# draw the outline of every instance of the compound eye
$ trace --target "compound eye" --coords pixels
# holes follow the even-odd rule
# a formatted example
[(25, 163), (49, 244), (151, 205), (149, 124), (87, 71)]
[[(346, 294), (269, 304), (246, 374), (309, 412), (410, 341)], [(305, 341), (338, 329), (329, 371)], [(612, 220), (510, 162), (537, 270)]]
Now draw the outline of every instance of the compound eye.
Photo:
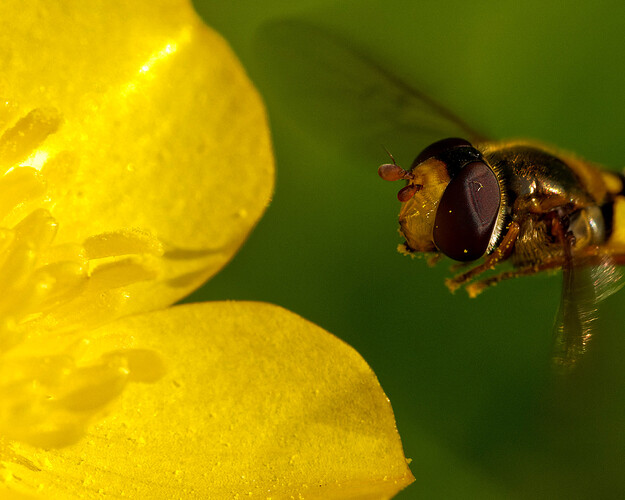
[(433, 240), (437, 248), (448, 257), (458, 261), (471, 261), (480, 258), (486, 251), (497, 220), (501, 199), (499, 183), (492, 169), (482, 161), (476, 161), (466, 165), (450, 182), (444, 192), (437, 209), (433, 233)]
[(449, 138), (440, 140), (426, 147), (415, 159), (412, 164), (412, 168), (430, 158), (438, 156), (447, 151), (459, 147), (472, 147), (471, 143), (461, 138)]

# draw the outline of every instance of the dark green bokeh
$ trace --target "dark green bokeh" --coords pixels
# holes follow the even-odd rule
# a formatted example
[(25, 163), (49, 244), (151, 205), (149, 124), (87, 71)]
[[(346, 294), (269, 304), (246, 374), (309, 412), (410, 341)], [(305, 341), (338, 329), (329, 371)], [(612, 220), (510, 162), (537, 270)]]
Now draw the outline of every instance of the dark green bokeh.
[[(198, 12), (228, 39), (266, 100), (272, 125), (278, 173), (275, 197), (267, 213), (234, 261), (189, 300), (254, 299), (279, 304), (322, 326), (355, 347), (371, 365), (392, 402), (406, 452), (417, 480), (399, 498), (617, 497), (625, 491), (625, 371), (621, 366), (625, 347), (621, 332), (623, 295), (611, 298), (604, 309), (602, 334), (576, 374), (565, 381), (554, 379), (549, 368), (552, 323), (559, 299), (559, 276), (540, 276), (504, 283), (471, 301), (463, 292), (452, 296), (443, 285), (449, 267), (444, 262), (433, 268), (398, 254), (396, 186), (377, 179), (376, 167), (387, 160), (382, 145), (392, 151), (400, 164), (407, 165), (428, 140), (409, 127), (414, 116), (401, 107), (401, 100), (361, 102), (362, 109), (354, 109), (357, 96), (342, 92), (353, 67), (345, 63), (345, 71), (331, 70), (306, 56), (294, 61), (293, 54), (321, 50), (319, 60), (341, 60), (330, 44), (309, 42), (306, 30), (294, 37), (294, 26), (314, 26), (352, 46), (410, 84), (440, 100), (484, 132), (496, 138), (531, 137), (563, 147), (612, 168), (619, 168), (625, 155), (625, 56), (622, 23), (625, 7), (622, 3), (498, 2), (325, 1), (288, 2), (283, 0), (222, 2), (196, 0)], [(291, 79), (308, 71), (312, 77), (299, 82)]]

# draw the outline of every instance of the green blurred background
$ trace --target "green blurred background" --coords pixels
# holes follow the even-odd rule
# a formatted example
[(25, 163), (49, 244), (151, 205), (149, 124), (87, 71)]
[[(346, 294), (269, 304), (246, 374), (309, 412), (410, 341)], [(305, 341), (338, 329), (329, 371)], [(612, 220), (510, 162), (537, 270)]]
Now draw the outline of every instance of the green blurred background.
[[(568, 149), (610, 168), (621, 168), (625, 154), (625, 4), (618, 2), (511, 1), (493, 2), (332, 1), (241, 0), (230, 2), (195, 0), (200, 15), (227, 38), (266, 100), (272, 127), (278, 170), (275, 197), (264, 218), (231, 264), (188, 300), (259, 300), (279, 304), (316, 323), (354, 346), (373, 368), (394, 407), (397, 423), (416, 481), (398, 498), (616, 498), (625, 495), (625, 342), (621, 334), (625, 292), (606, 301), (600, 320), (601, 334), (575, 374), (561, 381), (550, 372), (551, 328), (559, 300), (560, 275), (531, 277), (504, 283), (471, 301), (464, 292), (449, 294), (442, 281), (451, 274), (445, 261), (430, 269), (424, 261), (398, 255), (396, 184), (385, 183), (376, 176), (377, 165), (388, 161), (383, 145), (406, 167), (429, 141), (447, 136), (440, 123), (428, 134), (419, 130), (426, 121), (412, 100), (350, 55), (354, 49), (414, 87), (435, 97), (490, 137), (530, 137)], [(376, 93), (360, 92), (375, 79)]]

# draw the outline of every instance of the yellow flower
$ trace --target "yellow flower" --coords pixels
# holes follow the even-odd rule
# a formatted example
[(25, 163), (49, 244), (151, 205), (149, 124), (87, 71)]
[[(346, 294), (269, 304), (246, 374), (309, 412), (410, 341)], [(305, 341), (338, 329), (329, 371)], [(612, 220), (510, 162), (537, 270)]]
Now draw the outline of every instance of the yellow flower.
[(121, 496), (140, 498), (387, 498), (412, 481), (395, 428), (391, 408), (372, 371), (352, 349), (323, 330), (278, 307), (259, 303), (205, 303), (164, 309), (204, 282), (233, 256), (268, 204), (273, 187), (273, 160), (264, 110), (256, 92), (225, 42), (201, 23), (185, 0), (27, 2), (3, 0), (0, 7), (0, 308), (0, 497), (41, 496), (47, 498)]

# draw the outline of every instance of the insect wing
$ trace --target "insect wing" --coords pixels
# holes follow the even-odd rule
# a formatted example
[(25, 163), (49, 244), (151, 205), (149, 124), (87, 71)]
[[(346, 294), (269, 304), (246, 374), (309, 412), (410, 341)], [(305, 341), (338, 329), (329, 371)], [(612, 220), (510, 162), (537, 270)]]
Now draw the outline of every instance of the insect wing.
[(316, 140), (323, 140), (324, 148), (330, 144), (352, 148), (362, 153), (379, 154), (382, 144), (394, 151), (403, 146), (413, 154), (428, 144), (443, 137), (460, 136), (473, 141), (485, 140), (483, 136), (446, 108), (390, 71), (353, 44), (328, 30), (299, 20), (283, 20), (268, 24), (260, 31), (257, 47), (268, 70), (265, 74), (265, 93), (272, 106)]
[(614, 263), (608, 255), (590, 258), (574, 259), (562, 269), (563, 284), (560, 305), (554, 327), (555, 344), (554, 349), (554, 363), (557, 369), (563, 372), (569, 371), (583, 355), (596, 328), (596, 322), (600, 302), (622, 288), (624, 284), (622, 271)]

